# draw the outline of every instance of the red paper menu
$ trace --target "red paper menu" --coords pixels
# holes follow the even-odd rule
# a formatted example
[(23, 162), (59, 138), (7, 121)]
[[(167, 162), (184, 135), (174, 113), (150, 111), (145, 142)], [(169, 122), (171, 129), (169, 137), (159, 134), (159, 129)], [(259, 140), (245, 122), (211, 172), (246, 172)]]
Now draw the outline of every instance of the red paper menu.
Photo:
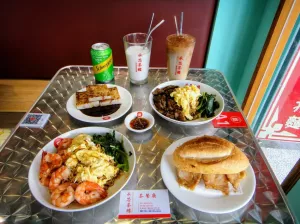
[(242, 114), (239, 112), (222, 112), (217, 118), (212, 121), (213, 126), (216, 128), (230, 128), (239, 127), (246, 128), (247, 126)]

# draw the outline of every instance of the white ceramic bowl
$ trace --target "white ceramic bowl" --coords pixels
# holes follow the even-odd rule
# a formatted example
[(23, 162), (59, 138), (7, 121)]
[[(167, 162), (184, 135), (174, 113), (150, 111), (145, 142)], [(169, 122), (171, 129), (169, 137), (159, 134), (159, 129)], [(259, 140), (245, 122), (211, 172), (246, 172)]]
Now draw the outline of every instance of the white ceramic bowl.
[[(155, 122), (155, 120), (153, 116), (149, 113), (145, 111), (137, 111), (133, 112), (128, 115), (127, 116), (124, 121), (125, 126), (131, 131), (135, 132), (140, 133), (144, 132), (152, 128)], [(147, 119), (149, 122), (149, 126), (146, 128), (141, 130), (137, 130), (130, 127), (130, 121), (137, 117), (139, 117)]]
[[(207, 123), (211, 121), (220, 115), (224, 108), (224, 102), (223, 98), (219, 92), (213, 88), (208, 85), (196, 81), (186, 80), (175, 80), (173, 81), (165, 82), (155, 87), (151, 92), (149, 96), (149, 101), (152, 108), (158, 115), (167, 120), (173, 123), (190, 126), (199, 125)], [(152, 92), (156, 89), (159, 88), (163, 88), (170, 85), (175, 85), (181, 87), (188, 85), (195, 85), (199, 88), (200, 86), (200, 93), (205, 92), (216, 95), (216, 100), (219, 104), (220, 106), (215, 112), (215, 116), (210, 118), (201, 118), (189, 121), (181, 121), (170, 118), (160, 113), (156, 108), (153, 101), (153, 96)]]
[(94, 134), (101, 134), (101, 135), (114, 132), (112, 129), (100, 127), (87, 127), (73, 130), (65, 133), (59, 136), (52, 140), (47, 144), (39, 152), (34, 159), (30, 167), (29, 172), (28, 179), (30, 191), (37, 201), (46, 207), (55, 210), (66, 212), (75, 212), (90, 209), (105, 203), (114, 197), (127, 183), (131, 177), (134, 171), (136, 160), (135, 152), (134, 148), (129, 140), (125, 136), (118, 132), (115, 132), (115, 136), (117, 140), (123, 142), (124, 149), (127, 153), (131, 152), (132, 156), (128, 156), (129, 166), (129, 171), (125, 174), (116, 179), (114, 185), (108, 188), (108, 197), (105, 199), (94, 204), (86, 206), (78, 205), (70, 205), (70, 207), (63, 208), (59, 208), (53, 205), (50, 201), (50, 195), (48, 190), (46, 186), (41, 185), (39, 181), (39, 177), (40, 163), (43, 150), (52, 153), (57, 152), (54, 143), (55, 139), (60, 138), (73, 138), (78, 135), (82, 133), (93, 135)]

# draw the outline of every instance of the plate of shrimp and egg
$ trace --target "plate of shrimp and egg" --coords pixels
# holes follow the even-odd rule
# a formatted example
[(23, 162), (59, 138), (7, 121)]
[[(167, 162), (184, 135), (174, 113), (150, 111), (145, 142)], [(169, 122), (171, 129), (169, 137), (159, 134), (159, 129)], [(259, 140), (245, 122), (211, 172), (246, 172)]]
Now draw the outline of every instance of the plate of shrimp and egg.
[[(36, 156), (33, 161), (30, 168), (28, 178), (30, 190), (37, 201), (49, 208), (54, 210), (70, 212), (82, 211), (88, 209), (101, 205), (112, 198), (126, 185), (133, 173), (136, 159), (134, 148), (128, 139), (120, 133), (107, 128), (97, 127), (87, 127), (70, 131), (59, 136), (48, 143), (44, 147)], [(109, 151), (110, 146), (112, 151)]]

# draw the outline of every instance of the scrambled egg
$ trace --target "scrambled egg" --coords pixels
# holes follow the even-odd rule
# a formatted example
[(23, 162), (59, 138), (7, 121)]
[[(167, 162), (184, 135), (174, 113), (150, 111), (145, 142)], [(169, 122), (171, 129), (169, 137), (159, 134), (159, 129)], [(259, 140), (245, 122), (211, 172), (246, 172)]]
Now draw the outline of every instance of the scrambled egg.
[(73, 182), (91, 181), (97, 183), (102, 187), (110, 180), (114, 178), (118, 174), (119, 170), (114, 161), (112, 157), (104, 153), (104, 150), (100, 146), (96, 145), (92, 142), (92, 136), (84, 134), (80, 134), (72, 140), (72, 143), (68, 150), (71, 154), (65, 163), (68, 168), (71, 169), (73, 176)]
[(92, 136), (85, 134), (81, 134), (73, 138), (71, 146), (68, 148), (68, 152), (73, 153), (79, 150), (86, 149), (90, 149), (95, 150), (97, 148), (95, 144), (94, 144), (92, 140)]
[(200, 96), (200, 89), (196, 87), (198, 86), (193, 85), (189, 86), (186, 86), (174, 89), (176, 90), (169, 95), (172, 97), (174, 97), (175, 102), (180, 106), (183, 108), (183, 113), (188, 120), (192, 120), (193, 118), (192, 114), (196, 111), (198, 103), (198, 99)]

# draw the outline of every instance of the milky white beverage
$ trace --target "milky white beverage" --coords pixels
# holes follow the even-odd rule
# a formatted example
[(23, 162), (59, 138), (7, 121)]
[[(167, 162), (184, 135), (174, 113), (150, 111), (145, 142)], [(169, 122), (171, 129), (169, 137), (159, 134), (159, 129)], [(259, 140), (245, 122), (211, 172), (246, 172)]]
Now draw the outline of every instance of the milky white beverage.
[(150, 51), (147, 47), (141, 46), (131, 46), (127, 48), (125, 52), (126, 56), (127, 64), (129, 71), (130, 79), (134, 82), (136, 81), (137, 83), (146, 80), (148, 76), (149, 65), (150, 61)]
[(124, 36), (123, 39), (128, 69), (130, 80), (131, 83), (140, 85), (143, 84), (147, 83), (148, 79), (148, 72), (149, 68), (150, 58), (152, 43), (152, 37), (147, 35), (146, 33), (132, 33)]

